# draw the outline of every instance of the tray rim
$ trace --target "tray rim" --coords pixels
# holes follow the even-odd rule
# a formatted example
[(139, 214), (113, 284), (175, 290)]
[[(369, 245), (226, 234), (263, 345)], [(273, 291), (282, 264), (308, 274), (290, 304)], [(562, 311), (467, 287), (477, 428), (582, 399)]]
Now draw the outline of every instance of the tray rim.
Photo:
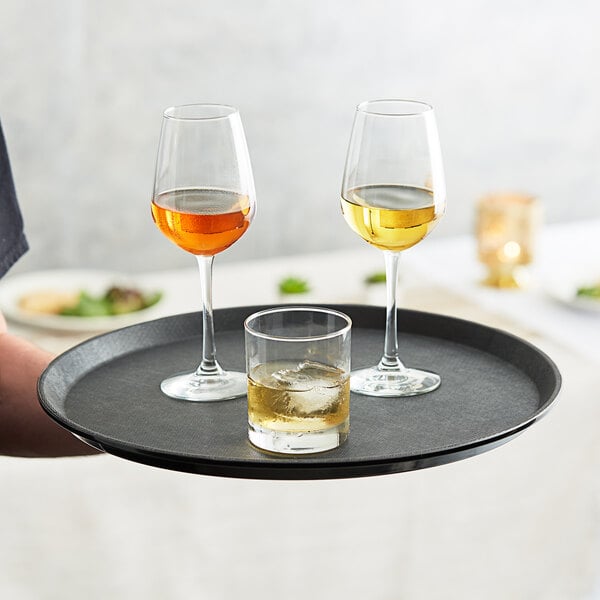
[[(474, 441), (457, 446), (443, 447), (408, 457), (351, 459), (331, 457), (327, 453), (310, 455), (286, 455), (267, 461), (262, 457), (239, 460), (226, 458), (200, 457), (157, 450), (131, 443), (124, 443), (75, 423), (62, 414), (45, 398), (43, 389), (50, 372), (65, 356), (116, 334), (126, 335), (128, 330), (143, 328), (153, 323), (190, 318), (201, 321), (201, 311), (196, 311), (163, 317), (117, 329), (94, 336), (75, 345), (53, 359), (38, 380), (38, 398), (43, 409), (54, 421), (91, 446), (116, 456), (151, 466), (192, 473), (251, 479), (329, 479), (378, 475), (410, 471), (450, 463), (483, 453), (510, 441), (544, 416), (554, 405), (562, 385), (562, 377), (556, 364), (545, 352), (532, 343), (510, 332), (475, 321), (438, 313), (398, 308), (399, 322), (411, 322), (411, 317), (436, 318), (451, 323), (480, 328), (491, 334), (506, 337), (530, 350), (543, 360), (554, 377), (552, 390), (534, 413), (528, 418), (515, 425)], [(385, 314), (385, 307), (359, 304), (338, 304), (325, 303), (289, 305), (328, 307), (339, 311), (369, 309)], [(244, 311), (248, 314), (278, 305), (252, 305), (215, 309), (215, 320), (224, 314)], [(454, 342), (497, 357), (504, 362), (509, 362), (489, 351), (458, 341)], [(102, 361), (79, 374), (79, 380), (106, 362)], [(526, 375), (540, 391), (537, 383), (515, 363), (509, 363)], [(181, 340), (197, 337), (196, 332)], [(411, 333), (436, 338), (424, 333)]]

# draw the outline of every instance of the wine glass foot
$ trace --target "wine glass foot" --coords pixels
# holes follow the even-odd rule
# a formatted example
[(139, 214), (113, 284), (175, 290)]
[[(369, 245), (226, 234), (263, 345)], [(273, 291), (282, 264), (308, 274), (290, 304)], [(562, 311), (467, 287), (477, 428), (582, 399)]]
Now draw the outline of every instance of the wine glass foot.
[(434, 373), (417, 369), (407, 368), (400, 370), (383, 370), (375, 367), (352, 371), (350, 382), (351, 391), (357, 394), (380, 397), (403, 397), (424, 394), (437, 389), (441, 383), (441, 377)]
[(230, 371), (211, 375), (199, 375), (195, 373), (184, 373), (175, 375), (162, 381), (160, 386), (163, 393), (172, 398), (195, 402), (213, 402), (233, 399), (246, 395), (247, 391), (247, 379), (245, 373)]

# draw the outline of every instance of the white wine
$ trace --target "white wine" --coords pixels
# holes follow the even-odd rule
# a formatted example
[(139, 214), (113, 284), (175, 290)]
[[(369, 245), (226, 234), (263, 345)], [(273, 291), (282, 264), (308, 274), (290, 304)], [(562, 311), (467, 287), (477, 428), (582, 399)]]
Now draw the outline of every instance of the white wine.
[(443, 213), (434, 203), (433, 193), (429, 190), (411, 186), (389, 185), (371, 185), (351, 189), (346, 192), (341, 201), (343, 215), (350, 228), (367, 242), (383, 250), (401, 251), (411, 247), (418, 243), (432, 230)]

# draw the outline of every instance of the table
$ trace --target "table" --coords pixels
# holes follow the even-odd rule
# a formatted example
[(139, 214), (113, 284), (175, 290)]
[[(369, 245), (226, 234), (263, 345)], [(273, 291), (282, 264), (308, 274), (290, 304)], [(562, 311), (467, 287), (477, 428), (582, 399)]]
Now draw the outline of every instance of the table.
[[(2, 531), (0, 596), (14, 599), (99, 598), (262, 598), (273, 590), (285, 590), (286, 599), (313, 597), (386, 599), (390, 598), (589, 599), (600, 597), (599, 543), (600, 539), (600, 401), (600, 362), (593, 346), (600, 329), (598, 316), (575, 314), (555, 303), (538, 288), (510, 295), (480, 288), (475, 281), (481, 276), (468, 238), (433, 238), (407, 254), (403, 263), (402, 305), (480, 321), (525, 337), (546, 351), (557, 363), (563, 375), (563, 389), (554, 409), (545, 418), (510, 444), (481, 456), (438, 468), (392, 476), (355, 480), (311, 482), (259, 482), (188, 475), (150, 468), (108, 456), (51, 460), (0, 458), (0, 527)], [(283, 275), (312, 273), (313, 302), (364, 302), (366, 295), (360, 276), (382, 267), (380, 252), (360, 247), (355, 250), (243, 263), (217, 264), (215, 272), (215, 307), (278, 302), (276, 283)], [(597, 222), (545, 228), (535, 274), (549, 273), (559, 263), (568, 269), (580, 249), (599, 239)], [(200, 296), (195, 271), (143, 274), (146, 282), (159, 282), (170, 291), (162, 309), (171, 313), (196, 311)], [(56, 352), (86, 338), (86, 334), (54, 334), (11, 325), (13, 330)]]

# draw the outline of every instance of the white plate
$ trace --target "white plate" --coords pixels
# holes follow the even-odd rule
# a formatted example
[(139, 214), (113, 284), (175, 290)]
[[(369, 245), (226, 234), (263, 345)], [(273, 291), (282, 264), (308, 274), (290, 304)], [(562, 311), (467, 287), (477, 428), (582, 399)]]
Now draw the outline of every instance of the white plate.
[(600, 313), (600, 300), (577, 296), (577, 289), (590, 285), (598, 278), (590, 277), (587, 278), (579, 276), (549, 283), (545, 287), (548, 294), (557, 301), (574, 309)]
[(159, 311), (155, 310), (161, 301), (151, 307), (130, 313), (111, 316), (85, 317), (38, 314), (23, 311), (19, 306), (19, 301), (25, 294), (45, 291), (68, 292), (79, 292), (84, 290), (93, 295), (100, 295), (113, 285), (138, 288), (144, 293), (151, 293), (163, 290), (148, 290), (123, 274), (102, 271), (86, 270), (50, 270), (29, 273), (8, 277), (0, 282), (0, 309), (6, 318), (18, 323), (38, 327), (66, 331), (91, 332), (107, 331), (155, 318)]

